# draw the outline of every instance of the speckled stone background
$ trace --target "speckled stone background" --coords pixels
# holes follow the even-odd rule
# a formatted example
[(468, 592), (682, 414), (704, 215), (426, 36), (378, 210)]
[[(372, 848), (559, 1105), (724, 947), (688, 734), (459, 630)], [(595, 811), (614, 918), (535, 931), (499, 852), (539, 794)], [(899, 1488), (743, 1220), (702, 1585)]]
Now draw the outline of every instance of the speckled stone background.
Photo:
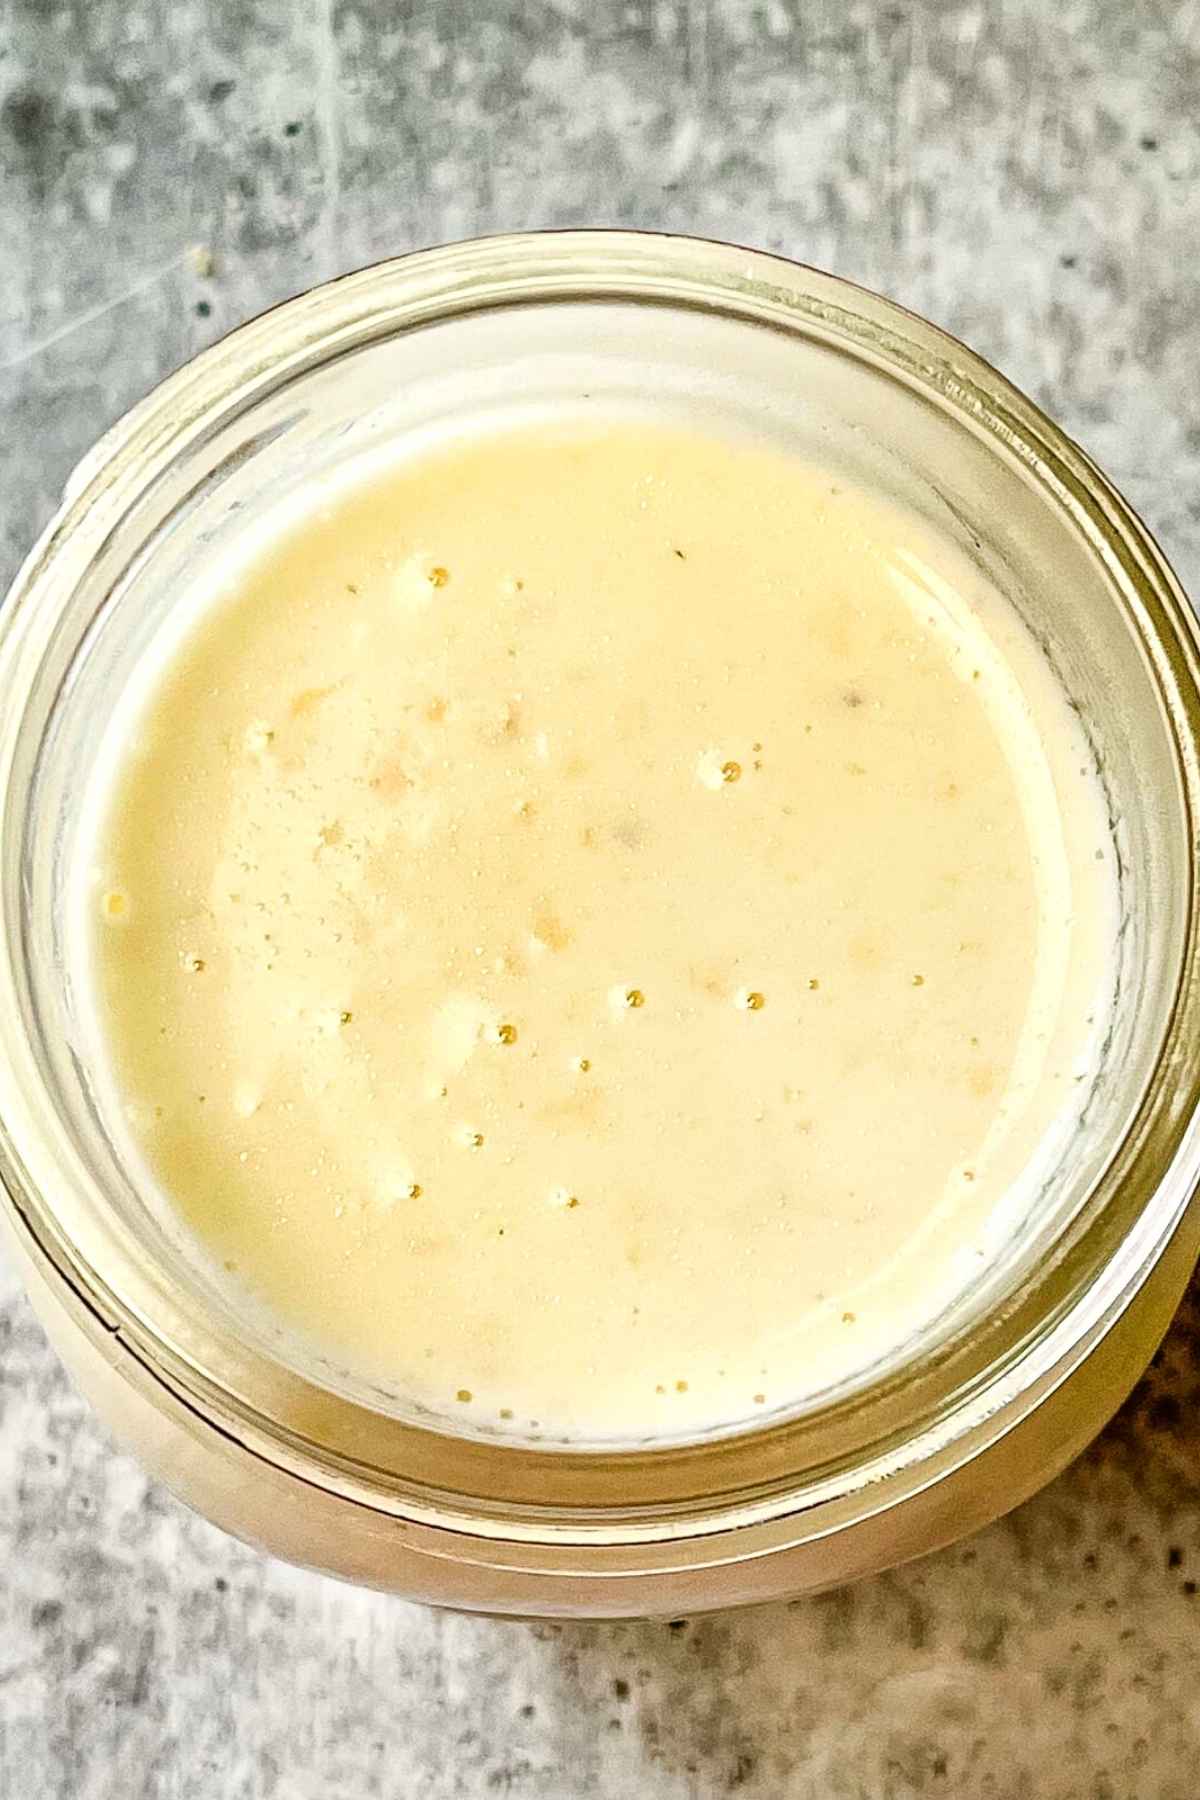
[[(774, 246), (880, 288), (966, 337), (1052, 410), (1129, 491), (1194, 592), (1200, 589), (1200, 8), (1191, 0), (904, 0), (892, 5), (784, 0), (444, 0), (0, 0), (0, 575), (9, 576), (87, 443), (160, 375), (245, 316), (330, 274), (415, 245), (493, 229), (574, 223), (661, 225)], [(1151, 1373), (1103, 1439), (1044, 1494), (967, 1544), (847, 1592), (695, 1625), (529, 1626), (434, 1614), (268, 1562), (190, 1516), (114, 1447), (68, 1387), (7, 1270), (0, 1269), (0, 1797), (5, 1800), (397, 1800), (487, 1794), (644, 1800), (851, 1800), (936, 1795), (1022, 1800), (1193, 1800), (1200, 1787), (1200, 1307), (1186, 1308)]]

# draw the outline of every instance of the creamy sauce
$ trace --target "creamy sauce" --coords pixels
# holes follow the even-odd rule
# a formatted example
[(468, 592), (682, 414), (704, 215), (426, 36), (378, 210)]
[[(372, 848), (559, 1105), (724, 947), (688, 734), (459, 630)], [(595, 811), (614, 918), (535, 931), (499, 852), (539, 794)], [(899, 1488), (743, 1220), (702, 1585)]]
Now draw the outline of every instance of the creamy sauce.
[(132, 1138), (178, 1217), (233, 1282), (330, 1359), (454, 1420), (585, 1437), (691, 1433), (798, 1401), (861, 1368), (925, 1326), (984, 1266), (999, 1218), (1012, 1224), (1097, 1035), (1112, 898), (1095, 797), (1069, 712), (1001, 598), (948, 544), (891, 505), (767, 448), (629, 420), (570, 430), (531, 425), (417, 456), (315, 496), (227, 576), (126, 729), (96, 838), (92, 912), (99, 1011)]

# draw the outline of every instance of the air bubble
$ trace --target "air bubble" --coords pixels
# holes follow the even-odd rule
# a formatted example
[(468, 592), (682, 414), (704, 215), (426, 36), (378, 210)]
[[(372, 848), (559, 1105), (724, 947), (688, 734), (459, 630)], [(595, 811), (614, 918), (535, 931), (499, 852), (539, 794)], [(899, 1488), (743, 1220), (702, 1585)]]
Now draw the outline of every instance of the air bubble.
[(265, 721), (255, 720), (246, 729), (243, 738), (244, 748), (252, 756), (261, 757), (268, 751), (274, 739), (275, 732)]
[(727, 757), (721, 750), (711, 748), (701, 753), (696, 766), (697, 777), (703, 786), (715, 791), (738, 781), (742, 774), (742, 765), (737, 761)]

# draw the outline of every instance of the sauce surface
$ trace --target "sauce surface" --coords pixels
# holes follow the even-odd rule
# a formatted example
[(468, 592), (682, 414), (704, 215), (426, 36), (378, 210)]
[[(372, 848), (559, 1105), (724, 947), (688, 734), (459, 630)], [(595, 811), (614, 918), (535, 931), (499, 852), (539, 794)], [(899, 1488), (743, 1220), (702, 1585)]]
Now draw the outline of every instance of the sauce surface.
[[(528, 425), (413, 457), (315, 498), (226, 578), (132, 720), (97, 832), (92, 910), (99, 1013), (132, 1136), (177, 1215), (234, 1282), (332, 1360), (450, 1418), (582, 1437), (691, 1433), (797, 1401), (867, 1364), (921, 1327), (980, 1270), (990, 1222), (1032, 1161), (1093, 1027), (1108, 868), (1069, 850), (1046, 745), (1078, 764), (1066, 704), (1032, 707), (1019, 675), (1021, 629), (977, 571), (897, 508), (767, 448), (633, 420), (567, 429)], [(1083, 919), (1097, 945), (1092, 968), (1068, 974)]]

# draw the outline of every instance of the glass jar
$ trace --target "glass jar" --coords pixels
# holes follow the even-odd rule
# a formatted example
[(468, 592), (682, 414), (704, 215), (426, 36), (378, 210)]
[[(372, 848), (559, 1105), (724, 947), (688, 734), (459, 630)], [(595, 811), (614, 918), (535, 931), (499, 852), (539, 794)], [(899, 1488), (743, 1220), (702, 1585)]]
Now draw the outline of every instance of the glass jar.
[[(830, 276), (738, 248), (649, 234), (532, 234), (457, 245), (377, 266), (311, 292), (246, 325), (167, 380), (86, 457), (0, 613), (0, 782), (4, 823), (0, 947), (0, 1167), (9, 1235), (46, 1329), (85, 1393), (161, 1478), (221, 1526), (290, 1559), (434, 1603), (523, 1615), (674, 1615), (838, 1583), (952, 1540), (1025, 1497), (1080, 1449), (1129, 1390), (1165, 1328), (1195, 1259), (1200, 1057), (1195, 822), (1199, 812), (1197, 630), (1178, 586), (1144, 529), (1088, 458), (988, 365), (921, 319)], [(311, 1363), (257, 1328), (209, 1278), (121, 1160), (88, 1044), (76, 904), (81, 796), (113, 709), (169, 625), (182, 582), (284, 495), (321, 472), (413, 433), (444, 433), (519, 406), (641, 403), (651, 393), (670, 411), (755, 430), (890, 492), (964, 547), (1021, 612), (1077, 710), (1104, 786), (1122, 895), (1117, 1000), (1100, 1074), (1042, 1203), (972, 1289), (921, 1338), (849, 1385), (789, 1413), (695, 1441), (584, 1449), (443, 1429)]]

